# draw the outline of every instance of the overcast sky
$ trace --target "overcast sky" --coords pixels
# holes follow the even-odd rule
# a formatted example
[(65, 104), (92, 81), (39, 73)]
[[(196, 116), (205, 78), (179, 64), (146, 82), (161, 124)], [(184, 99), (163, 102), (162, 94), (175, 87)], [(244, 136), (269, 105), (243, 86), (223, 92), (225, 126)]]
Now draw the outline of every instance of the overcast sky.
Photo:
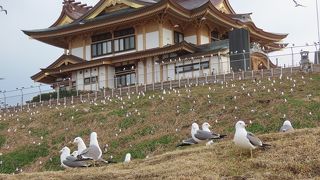
[[(0, 0), (0, 4), (9, 11), (7, 16), (2, 11), (0, 14), (0, 26), (1, 30), (0, 37), (0, 77), (6, 78), (0, 81), (0, 90), (10, 90), (22, 87), (29, 87), (35, 83), (29, 77), (56, 60), (63, 52), (63, 50), (34, 40), (30, 40), (27, 36), (22, 33), (21, 30), (39, 29), (48, 27), (57, 19), (60, 14), (62, 4), (62, 0)], [(298, 45), (303, 45), (312, 43), (318, 41), (316, 21), (316, 9), (315, 0), (300, 0), (301, 4), (308, 6), (304, 7), (295, 8), (292, 0), (230, 0), (230, 2), (237, 13), (245, 13), (252, 12), (252, 19), (258, 27), (270, 32), (283, 33), (289, 33), (289, 37), (283, 41), (285, 42)], [(93, 5), (99, 0), (81, 0), (89, 5)], [(286, 53), (284, 51), (278, 53)], [(295, 50), (300, 51), (300, 49)]]

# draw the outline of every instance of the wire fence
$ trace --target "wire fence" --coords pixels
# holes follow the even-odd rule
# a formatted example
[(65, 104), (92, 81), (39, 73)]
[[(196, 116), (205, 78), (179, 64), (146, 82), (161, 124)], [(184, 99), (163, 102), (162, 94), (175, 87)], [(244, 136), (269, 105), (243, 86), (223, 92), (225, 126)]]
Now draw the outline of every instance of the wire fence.
[[(296, 53), (276, 55), (266, 55), (278, 66), (274, 68), (255, 70), (245, 69), (235, 72), (230, 67), (230, 56), (222, 57), (214, 57), (218, 59), (208, 61), (211, 57), (196, 57), (186, 60), (175, 60), (157, 63), (149, 65), (152, 72), (143, 73), (139, 72), (139, 68), (129, 69), (124, 73), (108, 79), (98, 78), (91, 79), (94, 77), (99, 77), (100, 74), (89, 74), (90, 82), (85, 82), (85, 78), (77, 79), (76, 83), (71, 79), (63, 81), (50, 85), (31, 86), (27, 88), (19, 88), (9, 91), (0, 91), (1, 96), (0, 101), (0, 111), (17, 110), (21, 110), (39, 106), (67, 105), (102, 100), (111, 97), (127, 95), (130, 93), (135, 93), (168, 89), (178, 88), (195, 85), (206, 84), (212, 84), (221, 81), (253, 79), (286, 75), (290, 75), (299, 72), (320, 72), (320, 65), (309, 62), (319, 62), (315, 54), (317, 51), (309, 53), (310, 59), (306, 62), (301, 61), (300, 52)], [(290, 64), (278, 64), (283, 57)], [(234, 61), (242, 62), (247, 60), (246, 56), (242, 59), (235, 59)], [(264, 66), (271, 67), (270, 63)], [(162, 65), (162, 70), (159, 69)], [(245, 55), (245, 53), (239, 53)]]

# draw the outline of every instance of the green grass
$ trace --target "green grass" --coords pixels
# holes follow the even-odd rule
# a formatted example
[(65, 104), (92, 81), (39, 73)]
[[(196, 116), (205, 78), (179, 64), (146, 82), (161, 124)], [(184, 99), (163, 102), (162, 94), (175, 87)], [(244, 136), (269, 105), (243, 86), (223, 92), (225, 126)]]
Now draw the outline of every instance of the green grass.
[(0, 135), (0, 147), (4, 147), (3, 146), (6, 142), (6, 136), (2, 135)]
[(31, 135), (33, 136), (40, 137), (45, 137), (49, 135), (49, 131), (47, 129), (41, 128), (42, 129), (38, 128), (40, 129), (30, 128), (29, 130), (31, 131)]
[(61, 164), (60, 160), (60, 156), (53, 156), (50, 160), (50, 157), (48, 161), (47, 161), (42, 169), (46, 171), (54, 171), (63, 170), (63, 168), (59, 165)]
[(39, 146), (30, 146), (24, 147), (4, 155), (0, 157), (1, 162), (2, 160), (2, 165), (0, 165), (0, 173), (11, 173), (15, 172), (16, 168), (22, 168), (27, 165), (32, 163), (38, 159), (36, 158), (48, 156), (49, 152), (47, 144), (43, 144)]
[(7, 127), (10, 125), (7, 123), (1, 122), (0, 125), (0, 131), (7, 129)]
[(134, 125), (137, 121), (135, 118), (131, 117), (126, 117), (128, 118), (125, 118), (120, 122), (118, 126), (120, 127), (118, 128), (125, 129), (126, 129)]

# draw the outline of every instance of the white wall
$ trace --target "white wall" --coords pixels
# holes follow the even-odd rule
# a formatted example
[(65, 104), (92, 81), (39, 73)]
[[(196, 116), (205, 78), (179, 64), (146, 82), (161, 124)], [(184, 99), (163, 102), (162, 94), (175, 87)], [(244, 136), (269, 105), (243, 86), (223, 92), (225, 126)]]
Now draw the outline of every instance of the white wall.
[(106, 67), (104, 66), (100, 66), (99, 69), (99, 74), (98, 78), (99, 84), (99, 88), (105, 88), (107, 87), (106, 82), (107, 82), (106, 79)]
[(139, 51), (143, 50), (143, 35), (142, 34), (138, 34), (137, 39), (137, 50)]
[(201, 35), (201, 44), (205, 44), (209, 43), (209, 37)]
[(138, 64), (138, 69), (137, 67), (138, 71), (138, 84), (144, 84), (144, 65), (143, 61), (139, 61)]
[(73, 48), (72, 51), (72, 55), (76, 56), (80, 58), (83, 58), (83, 47), (78, 47), (80, 48)]
[(166, 81), (168, 77), (167, 70), (167, 65), (163, 65), (163, 81)]
[(171, 30), (164, 28), (163, 29), (163, 44), (164, 46), (170, 44), (172, 45), (173, 43), (173, 32)]
[(163, 80), (166, 80), (164, 81), (175, 80), (175, 65), (173, 64), (168, 64), (168, 78)]
[(153, 32), (146, 33), (146, 49), (150, 49), (159, 47), (159, 32), (157, 31)]
[(146, 65), (147, 69), (147, 84), (151, 84), (153, 80), (152, 77), (152, 72), (153, 74), (152, 69), (152, 64), (153, 66), (152, 60), (153, 59), (149, 58), (148, 57)]
[(87, 61), (91, 60), (91, 46), (89, 45), (90, 46), (86, 46), (86, 60), (89, 60)]
[(185, 41), (190, 43), (197, 44), (197, 39), (196, 35), (192, 35), (194, 36), (190, 36), (184, 37), (184, 39)]
[[(77, 90), (84, 90), (84, 81), (83, 74), (84, 76), (83, 71), (84, 70), (79, 70), (75, 72), (77, 73), (76, 78), (77, 76), (76, 80)], [(80, 73), (81, 72), (83, 73)]]
[(107, 84), (108, 88), (112, 88), (111, 89), (115, 87), (114, 77), (115, 73), (115, 68), (111, 66), (107, 66), (108, 80), (108, 86)]

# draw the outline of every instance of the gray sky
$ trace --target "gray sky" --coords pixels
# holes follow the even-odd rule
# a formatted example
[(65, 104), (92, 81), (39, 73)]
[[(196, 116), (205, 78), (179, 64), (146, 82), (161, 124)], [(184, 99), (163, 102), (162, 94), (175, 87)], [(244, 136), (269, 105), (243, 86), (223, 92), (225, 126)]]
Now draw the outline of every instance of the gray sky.
[[(34, 40), (31, 40), (20, 31), (23, 29), (28, 30), (48, 27), (59, 17), (62, 5), (62, 0), (0, 0), (0, 4), (9, 11), (7, 16), (2, 12), (0, 15), (1, 30), (0, 37), (0, 76), (6, 79), (0, 81), (0, 90), (10, 90), (22, 87), (29, 87), (35, 83), (29, 77), (40, 71), (39, 68), (44, 68), (57, 59), (63, 52), (63, 50)], [(308, 7), (295, 8), (292, 0), (229, 0), (237, 13), (242, 13), (253, 12), (252, 19), (258, 27), (270, 32), (283, 33), (289, 33), (288, 38), (283, 42), (292, 43), (299, 45), (303, 45), (312, 43), (318, 39), (316, 21), (316, 11), (315, 0), (300, 0), (300, 2)], [(99, 0), (81, 0), (89, 5), (93, 5)], [(286, 50), (278, 53), (279, 54), (286, 53)], [(314, 46), (311, 50), (314, 51)], [(300, 52), (300, 49), (295, 50)], [(284, 58), (282, 61), (285, 62)]]

